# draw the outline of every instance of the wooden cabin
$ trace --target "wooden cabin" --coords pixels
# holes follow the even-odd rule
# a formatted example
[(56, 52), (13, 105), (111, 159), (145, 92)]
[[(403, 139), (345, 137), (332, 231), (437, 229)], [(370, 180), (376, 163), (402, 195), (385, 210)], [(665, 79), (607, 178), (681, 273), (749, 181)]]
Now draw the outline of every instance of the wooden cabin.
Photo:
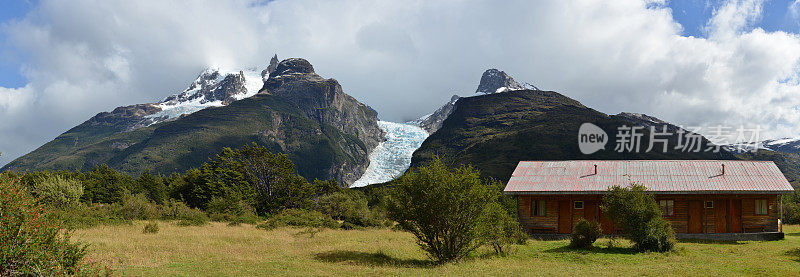
[[(503, 192), (516, 198), (518, 218), (524, 229), (531, 234), (569, 234), (580, 218), (600, 222), (604, 234), (614, 234), (622, 231), (601, 212), (602, 197), (613, 185), (626, 186), (632, 182), (641, 184), (654, 194), (664, 216), (672, 225), (679, 238), (721, 238), (723, 234), (734, 234), (733, 239), (743, 239), (735, 234), (759, 233), (779, 233), (783, 236), (780, 225), (780, 195), (794, 192), (792, 187), (774, 163), (770, 161), (701, 160), (583, 160), (579, 161), (520, 161)], [(707, 234), (701, 236), (691, 234)]]

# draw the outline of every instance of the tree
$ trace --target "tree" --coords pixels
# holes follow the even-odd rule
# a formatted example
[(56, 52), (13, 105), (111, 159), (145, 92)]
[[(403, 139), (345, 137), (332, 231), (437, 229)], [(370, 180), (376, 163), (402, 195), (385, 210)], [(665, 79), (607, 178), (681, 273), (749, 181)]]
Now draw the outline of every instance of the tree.
[(113, 203), (121, 201), (122, 197), (125, 192), (131, 192), (133, 181), (129, 175), (120, 173), (108, 166), (103, 164), (97, 166), (91, 171), (83, 175), (84, 193), (82, 199), (87, 202), (104, 203)]
[(418, 245), (434, 260), (440, 263), (460, 259), (484, 243), (479, 238), (479, 228), (486, 209), (496, 198), (491, 188), (481, 182), (479, 172), (471, 167), (462, 166), (450, 171), (439, 158), (435, 157), (429, 165), (421, 167), (417, 171), (406, 173), (398, 179), (387, 203), (388, 216), (397, 222), (399, 228), (411, 233), (416, 237)]
[(145, 194), (148, 199), (158, 204), (162, 204), (166, 201), (168, 197), (167, 192), (167, 188), (163, 181), (161, 176), (155, 176), (148, 170), (147, 170), (139, 176), (140, 177), (136, 179), (136, 183), (141, 191)]
[(632, 183), (626, 188), (615, 186), (609, 189), (609, 193), (603, 197), (603, 204), (601, 208), (605, 214), (609, 216), (614, 222), (622, 227), (627, 237), (634, 243), (636, 248), (642, 251), (658, 251), (662, 252), (671, 250), (674, 246), (675, 242), (675, 238), (674, 231), (669, 223), (663, 218), (659, 207), (652, 193), (647, 193), (646, 189), (642, 184)]
[(313, 196), (330, 191), (333, 183), (321, 181), (310, 183), (304, 178), (294, 173), (294, 165), (286, 154), (273, 154), (266, 148), (254, 143), (235, 150), (226, 148), (212, 160), (202, 165), (198, 177), (198, 172), (187, 171), (185, 179), (189, 186), (186, 200), (193, 206), (205, 208), (213, 198), (234, 201), (244, 201), (255, 208), (258, 213), (262, 215), (273, 213), (283, 209), (292, 208), (303, 208), (308, 207)]

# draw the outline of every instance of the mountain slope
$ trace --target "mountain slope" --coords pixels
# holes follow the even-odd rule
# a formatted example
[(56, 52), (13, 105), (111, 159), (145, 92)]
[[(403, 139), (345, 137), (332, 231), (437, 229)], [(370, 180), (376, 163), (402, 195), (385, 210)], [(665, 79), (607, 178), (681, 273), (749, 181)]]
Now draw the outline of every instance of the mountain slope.
[[(220, 106), (213, 106), (153, 124), (130, 129), (131, 116), (118, 121), (102, 120), (115, 113), (103, 113), (72, 129), (36, 150), (14, 161), (5, 167), (17, 170), (41, 170), (45, 169), (88, 170), (98, 164), (105, 163), (122, 171), (137, 174), (147, 169), (163, 173), (179, 171), (200, 165), (225, 147), (237, 147), (253, 142), (264, 145), (276, 152), (286, 153), (295, 163), (300, 174), (308, 178), (333, 179), (347, 185), (358, 179), (368, 166), (368, 154), (382, 141), (383, 133), (377, 124), (377, 114), (366, 106), (343, 92), (336, 79), (324, 79), (315, 73), (310, 63), (301, 59), (289, 59), (278, 63), (258, 94)], [(212, 88), (203, 98), (216, 97), (217, 101), (226, 94), (216, 94)], [(229, 82), (225, 87), (229, 89), (239, 87), (242, 82)], [(166, 100), (181, 99), (179, 95)]]
[[(451, 114), (443, 122), (441, 128), (430, 136), (414, 154), (412, 160), (412, 167), (423, 164), (436, 154), (456, 164), (471, 164), (482, 171), (484, 175), (506, 180), (520, 160), (617, 159), (736, 159), (729, 153), (682, 153), (671, 149), (666, 153), (621, 153), (613, 151), (615, 142), (614, 137), (617, 132), (617, 127), (624, 125), (635, 125), (624, 117), (610, 116), (584, 106), (579, 102), (552, 91), (528, 90), (516, 90), (458, 99)], [(578, 148), (578, 129), (580, 125), (589, 122), (601, 127), (610, 137), (605, 149), (590, 155), (583, 155)], [(643, 152), (647, 147), (649, 132), (645, 131), (641, 143)], [(677, 137), (670, 136), (668, 145), (676, 145)]]

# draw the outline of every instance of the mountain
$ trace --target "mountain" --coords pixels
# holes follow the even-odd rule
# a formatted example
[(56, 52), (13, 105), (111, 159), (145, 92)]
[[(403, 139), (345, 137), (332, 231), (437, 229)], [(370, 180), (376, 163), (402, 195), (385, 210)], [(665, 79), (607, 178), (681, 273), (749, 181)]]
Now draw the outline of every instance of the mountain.
[[(508, 91), (532, 89), (540, 90), (533, 85), (526, 83), (524, 85), (517, 82), (510, 76), (503, 71), (496, 69), (488, 69), (483, 73), (474, 95), (480, 95), (504, 92)], [(458, 95), (453, 95), (449, 101), (441, 107), (432, 113), (410, 122), (423, 128), (429, 133), (433, 133), (440, 128), (442, 123), (452, 112), (456, 102), (461, 97)]]
[[(616, 152), (614, 148), (617, 128), (623, 126), (644, 126), (643, 122), (635, 123), (636, 119), (628, 114), (610, 116), (587, 107), (577, 101), (553, 91), (527, 90), (508, 91), (462, 98), (457, 100), (451, 113), (442, 123), (440, 128), (426, 139), (418, 150), (414, 152), (412, 159), (412, 168), (428, 162), (435, 154), (455, 164), (470, 164), (481, 170), (482, 174), (506, 181), (520, 160), (632, 159), (737, 159), (725, 150), (718, 153), (706, 152), (695, 153), (689, 152), (681, 152), (670, 147), (666, 153), (654, 151), (643, 153)], [(581, 154), (578, 147), (578, 129), (584, 123), (592, 123), (600, 127), (609, 137), (604, 150), (588, 155)], [(649, 143), (649, 131), (643, 130), (640, 148), (644, 152)], [(677, 135), (666, 137), (669, 145), (677, 145)], [(702, 138), (703, 145), (708, 145), (708, 141)], [(657, 142), (654, 146), (658, 147), (663, 144)]]
[(658, 132), (662, 132), (666, 126), (666, 131), (671, 133), (675, 133), (681, 130), (688, 132), (684, 129), (680, 127), (670, 123), (649, 115), (637, 113), (621, 112), (621, 113), (614, 115), (614, 117), (630, 123), (634, 126), (640, 126), (650, 130), (652, 126)]
[(369, 165), (368, 155), (383, 139), (383, 132), (377, 124), (377, 113), (344, 92), (336, 79), (324, 79), (315, 73), (312, 65), (304, 59), (288, 59), (274, 64), (274, 71), (267, 70), (263, 76), (253, 71), (230, 72), (213, 69), (204, 71), (184, 92), (171, 96), (159, 103), (136, 105), (118, 108), (111, 112), (101, 113), (64, 133), (52, 141), (6, 165), (3, 169), (24, 170), (89, 170), (99, 164), (107, 164), (121, 171), (137, 174), (147, 169), (160, 173), (175, 172), (198, 166), (220, 151), (224, 147), (237, 147), (254, 142), (266, 146), (275, 152), (285, 153), (295, 162), (298, 173), (307, 178), (334, 179), (345, 185), (356, 181)]
[(533, 87), (530, 85), (523, 85), (517, 82), (510, 76), (503, 71), (496, 69), (488, 69), (483, 73), (477, 89), (476, 88), (476, 93), (481, 94), (488, 94), (509, 91), (531, 89), (538, 90), (538, 88)]

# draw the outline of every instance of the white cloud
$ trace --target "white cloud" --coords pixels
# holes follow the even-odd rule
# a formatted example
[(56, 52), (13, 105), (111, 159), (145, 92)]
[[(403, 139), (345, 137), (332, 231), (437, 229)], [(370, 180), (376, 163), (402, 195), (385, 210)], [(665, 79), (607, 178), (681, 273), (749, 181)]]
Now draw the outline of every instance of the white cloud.
[[(19, 90), (0, 89), (0, 151), (8, 155), (1, 164), (36, 147), (96, 113), (123, 105), (155, 101), (182, 89), (207, 65), (246, 67), (263, 65), (276, 51), (280, 58), (304, 57), (310, 60), (319, 74), (339, 80), (345, 91), (379, 111), (384, 120), (407, 120), (432, 111), (454, 94), (467, 95), (474, 91), (482, 71), (495, 66), (541, 88), (559, 91), (607, 114), (623, 111), (642, 112), (683, 125), (759, 123), (768, 129), (770, 136), (798, 136), (800, 37), (795, 34), (765, 31), (753, 27), (761, 15), (762, 1), (729, 1), (718, 7), (706, 27), (708, 38), (685, 37), (663, 1), (404, 1), (375, 3), (366, 1), (277, 1), (253, 4), (247, 1), (133, 1), (45, 0), (25, 19), (4, 26), (16, 49), (24, 49), (27, 60), (23, 73), (32, 83)], [(19, 108), (12, 112), (11, 102)]]

